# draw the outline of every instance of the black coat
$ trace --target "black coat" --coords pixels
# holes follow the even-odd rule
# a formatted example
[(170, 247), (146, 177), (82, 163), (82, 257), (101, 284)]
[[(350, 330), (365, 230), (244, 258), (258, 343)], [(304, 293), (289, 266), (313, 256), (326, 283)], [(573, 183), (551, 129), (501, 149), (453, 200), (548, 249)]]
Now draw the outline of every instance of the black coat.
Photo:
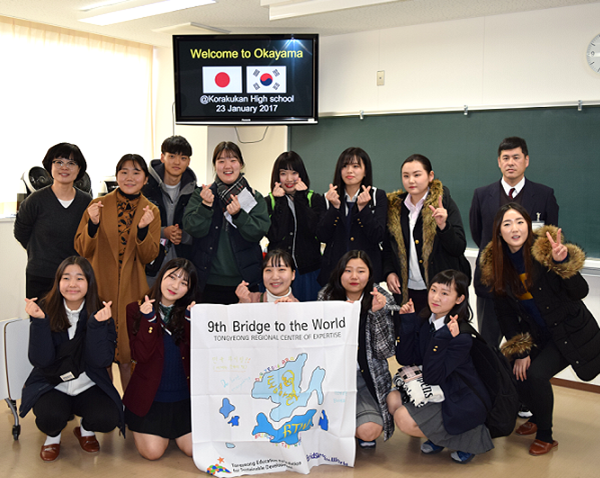
[[(594, 379), (600, 372), (600, 329), (596, 320), (581, 300), (587, 296), (589, 289), (588, 284), (578, 271), (583, 267), (585, 256), (580, 248), (571, 244), (567, 244), (569, 256), (565, 262), (555, 263), (552, 258), (550, 244), (545, 234), (548, 230), (556, 237), (556, 228), (552, 226), (544, 226), (539, 232), (532, 248), (533, 268), (533, 285), (529, 291), (547, 327), (550, 337), (560, 352), (573, 368), (579, 378), (586, 381)], [(535, 346), (530, 349), (524, 347), (515, 354), (515, 358), (523, 358), (530, 354), (533, 360), (544, 345), (544, 335), (537, 324), (510, 290), (506, 295), (496, 295), (494, 303), (501, 329), (510, 347), (523, 334), (530, 332)], [(493, 273), (491, 263), (491, 247), (487, 247), (481, 254), (482, 283), (491, 285), (493, 281)]]
[[(489, 185), (475, 189), (469, 215), (471, 236), (480, 250), (474, 277), (474, 285), (477, 295), (481, 297), (493, 298), (493, 295), (481, 281), (480, 277), (481, 273), (479, 267), (479, 257), (486, 246), (492, 239), (493, 229), (493, 221), (496, 213), (500, 206), (502, 187), (501, 181), (497, 181)], [(558, 225), (559, 208), (552, 188), (526, 179), (524, 187), (520, 193), (521, 199), (521, 204), (528, 212), (533, 221), (537, 220), (538, 212), (540, 220), (544, 221), (545, 225)]]
[(356, 203), (354, 207), (354, 212), (349, 235), (347, 234), (345, 208), (343, 203), (338, 210), (330, 204), (326, 203), (328, 208), (321, 218), (317, 231), (317, 238), (326, 245), (320, 274), (318, 280), (323, 287), (328, 283), (330, 275), (340, 258), (347, 252), (351, 250), (361, 250), (367, 253), (372, 262), (373, 270), (373, 278), (375, 282), (379, 282), (383, 279), (382, 272), (382, 256), (380, 244), (384, 239), (387, 210), (387, 199), (385, 191), (376, 188), (375, 197), (359, 212)]
[[(84, 307), (80, 313), (77, 325), (76, 335), (86, 331), (83, 353), (86, 374), (96, 385), (112, 399), (118, 408), (120, 416), (120, 429), (125, 434), (123, 406), (118, 392), (115, 388), (108, 374), (108, 368), (113, 363), (117, 336), (113, 318), (106, 321), (98, 322), (93, 315), (88, 319), (87, 312)], [(61, 344), (69, 340), (68, 331), (56, 332), (51, 332), (48, 318), (41, 319), (31, 318), (28, 355), (33, 368), (23, 388), (20, 410), (20, 416), (24, 417), (35, 404), (40, 396), (54, 389), (54, 385), (50, 384), (45, 377), (41, 369), (52, 365), (55, 361), (56, 352)]]
[(320, 242), (316, 236), (317, 227), (324, 208), (324, 200), (322, 196), (312, 191), (297, 191), (294, 195), (295, 218), (289, 206), (286, 196), (280, 197), (274, 197), (271, 192), (265, 199), (271, 222), (270, 228), (267, 234), (269, 241), (268, 250), (281, 249), (290, 253), (295, 259), (299, 274), (303, 274), (317, 270), (321, 267), (321, 257)]
[[(166, 193), (163, 192), (164, 166), (159, 160), (153, 160), (150, 165), (148, 183), (143, 187), (142, 192), (147, 199), (158, 207), (160, 212), (161, 226), (161, 238), (163, 229), (176, 223), (182, 228), (184, 212), (190, 198), (196, 187), (196, 177), (192, 170), (188, 167), (183, 174), (181, 180), (179, 197), (176, 204), (172, 223), (167, 222), (167, 214), (165, 204), (165, 200), (170, 200), (170, 196), (165, 199)], [(191, 259), (192, 244), (180, 244), (174, 246), (175, 248), (177, 257)]]
[[(466, 240), (460, 212), (449, 191), (439, 180), (434, 180), (431, 185), (429, 195), (426, 199), (413, 231), (417, 254), (419, 261), (420, 272), (426, 284), (439, 272), (449, 269), (459, 270), (471, 277), (470, 265), (464, 254), (466, 247)], [(397, 191), (388, 195), (388, 223), (383, 248), (383, 268), (384, 280), (390, 273), (395, 272), (399, 277), (402, 290), (403, 303), (407, 302), (409, 255), (408, 243), (410, 239), (409, 212), (404, 202), (408, 193), (403, 191)], [(442, 203), (448, 214), (446, 227), (442, 231), (438, 228), (431, 215), (430, 204), (437, 208), (439, 195), (442, 194)]]

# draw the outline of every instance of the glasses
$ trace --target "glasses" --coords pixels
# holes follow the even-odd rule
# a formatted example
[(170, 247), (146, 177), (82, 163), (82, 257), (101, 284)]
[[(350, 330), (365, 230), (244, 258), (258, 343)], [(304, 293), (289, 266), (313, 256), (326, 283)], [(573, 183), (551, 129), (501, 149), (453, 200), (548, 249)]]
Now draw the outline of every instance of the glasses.
[(65, 168), (72, 169), (78, 167), (78, 164), (74, 161), (68, 160), (70, 161), (62, 160), (56, 160), (52, 161), (53, 166), (54, 165), (58, 168), (67, 167)]

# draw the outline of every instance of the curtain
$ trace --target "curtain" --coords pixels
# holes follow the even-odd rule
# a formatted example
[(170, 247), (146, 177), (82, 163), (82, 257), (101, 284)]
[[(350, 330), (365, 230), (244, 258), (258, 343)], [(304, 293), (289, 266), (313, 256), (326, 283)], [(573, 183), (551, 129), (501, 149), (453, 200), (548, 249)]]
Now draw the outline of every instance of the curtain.
[(0, 160), (3, 172), (0, 176), (0, 215), (14, 212), (16, 194), (22, 187), (21, 176), (33, 166), (40, 166), (47, 149), (60, 142), (74, 143), (79, 146), (87, 162), (94, 195), (98, 194), (101, 179), (114, 174), (116, 163), (126, 153), (140, 153), (148, 162), (152, 159), (153, 131), (152, 78), (153, 47), (147, 45), (0, 16), (0, 142), (2, 149)]

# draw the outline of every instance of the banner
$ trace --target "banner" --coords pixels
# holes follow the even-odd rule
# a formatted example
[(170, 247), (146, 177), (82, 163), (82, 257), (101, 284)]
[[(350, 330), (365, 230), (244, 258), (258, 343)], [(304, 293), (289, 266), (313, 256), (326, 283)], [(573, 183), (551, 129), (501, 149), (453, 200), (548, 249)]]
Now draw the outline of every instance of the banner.
[(192, 309), (191, 350), (191, 388), (193, 459), (198, 469), (220, 477), (287, 471), (308, 473), (313, 466), (324, 464), (354, 465), (355, 444), (356, 372), (360, 304), (335, 301), (301, 303), (215, 305), (207, 304), (197, 305)]

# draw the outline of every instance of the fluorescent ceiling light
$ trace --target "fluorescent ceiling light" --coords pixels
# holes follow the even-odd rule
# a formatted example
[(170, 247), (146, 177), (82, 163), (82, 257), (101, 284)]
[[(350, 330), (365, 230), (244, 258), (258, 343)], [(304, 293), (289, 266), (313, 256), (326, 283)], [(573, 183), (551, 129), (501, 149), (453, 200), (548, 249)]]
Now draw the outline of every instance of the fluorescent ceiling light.
[(78, 20), (80, 21), (102, 26), (143, 18), (186, 9), (208, 4), (215, 3), (217, 0), (166, 0), (159, 2), (104, 14)]
[(269, 6), (269, 20), (275, 20), (324, 13), (352, 8), (368, 6), (399, 1), (400, 0), (261, 0), (261, 6)]
[(126, 3), (134, 0), (105, 0), (107, 1), (100, 2), (86, 6), (80, 8), (79, 10), (85, 12), (104, 7), (109, 6), (115, 5), (121, 3)]

